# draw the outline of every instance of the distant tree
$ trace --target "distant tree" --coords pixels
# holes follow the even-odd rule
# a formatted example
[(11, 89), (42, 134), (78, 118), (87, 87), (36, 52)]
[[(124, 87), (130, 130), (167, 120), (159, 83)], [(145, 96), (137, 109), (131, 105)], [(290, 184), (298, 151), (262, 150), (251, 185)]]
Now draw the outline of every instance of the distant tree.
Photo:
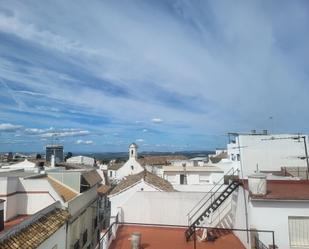
[(73, 153), (72, 152), (68, 152), (65, 157), (65, 161), (73, 156)]

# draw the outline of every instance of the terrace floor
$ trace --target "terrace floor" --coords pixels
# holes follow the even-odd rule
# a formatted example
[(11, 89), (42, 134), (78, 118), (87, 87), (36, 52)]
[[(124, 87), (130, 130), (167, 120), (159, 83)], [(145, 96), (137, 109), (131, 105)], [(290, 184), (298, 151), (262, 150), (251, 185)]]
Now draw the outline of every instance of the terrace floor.
[[(130, 238), (132, 233), (137, 232), (141, 233), (141, 243), (142, 249), (194, 249), (194, 242), (192, 241), (186, 242), (184, 234), (185, 229), (183, 228), (154, 227), (142, 226), (138, 226), (124, 225), (119, 227), (117, 233), (117, 237), (112, 243), (109, 249), (131, 249), (131, 242)], [(245, 248), (237, 237), (232, 233), (221, 236), (213, 242), (207, 241), (200, 242), (196, 240), (196, 249), (201, 249), (205, 248), (210, 249), (245, 249)]]

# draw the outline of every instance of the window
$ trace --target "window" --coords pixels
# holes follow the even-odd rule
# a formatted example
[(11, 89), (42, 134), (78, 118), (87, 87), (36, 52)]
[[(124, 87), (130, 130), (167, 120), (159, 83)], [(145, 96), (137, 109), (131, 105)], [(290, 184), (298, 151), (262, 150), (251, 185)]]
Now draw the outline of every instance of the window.
[(98, 220), (97, 216), (94, 220), (94, 229), (96, 229), (98, 225)]
[(237, 161), (240, 161), (240, 154), (237, 154)]
[(113, 172), (111, 170), (110, 172), (110, 177), (114, 176), (113, 175)]
[(209, 177), (208, 175), (199, 175), (199, 183), (203, 184), (208, 183), (210, 182)]
[(134, 166), (132, 165), (131, 164), (131, 169), (134, 170)]
[(182, 185), (186, 185), (187, 183), (186, 175), (182, 174), (180, 174), (180, 184)]
[(289, 235), (290, 245), (291, 247), (300, 248), (308, 248), (309, 246), (309, 217), (290, 217), (288, 218), (289, 228)]
[(83, 247), (87, 242), (87, 237), (88, 233), (87, 235), (87, 229), (86, 229), (83, 234)]

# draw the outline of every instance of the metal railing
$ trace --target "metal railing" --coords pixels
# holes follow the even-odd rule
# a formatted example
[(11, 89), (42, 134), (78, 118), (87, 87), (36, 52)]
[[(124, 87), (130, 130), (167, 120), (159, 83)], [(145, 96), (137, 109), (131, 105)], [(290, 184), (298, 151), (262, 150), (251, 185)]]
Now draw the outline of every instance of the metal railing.
[(211, 204), (214, 199), (215, 201), (215, 199), (220, 192), (220, 190), (223, 191), (225, 186), (224, 179), (227, 176), (236, 176), (236, 172), (237, 173), (240, 171), (237, 169), (231, 168), (225, 175), (220, 178), (220, 179), (207, 193), (187, 214), (188, 221), (188, 225), (191, 225), (193, 219), (194, 220), (195, 220), (194, 217), (198, 217), (199, 212), (203, 209), (202, 208), (206, 207)]
[(263, 242), (259, 240), (258, 236), (256, 236), (254, 237), (255, 241), (255, 249), (269, 249)]

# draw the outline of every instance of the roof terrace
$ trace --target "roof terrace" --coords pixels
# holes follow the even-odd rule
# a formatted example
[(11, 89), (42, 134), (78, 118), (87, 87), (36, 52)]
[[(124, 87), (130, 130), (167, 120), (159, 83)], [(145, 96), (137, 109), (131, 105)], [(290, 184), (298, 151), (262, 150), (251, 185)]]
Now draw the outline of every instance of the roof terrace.
[(196, 241), (196, 247), (194, 247), (194, 240), (187, 242), (184, 235), (185, 228), (173, 227), (160, 227), (148, 226), (126, 225), (122, 225), (118, 228), (116, 237), (113, 241), (108, 249), (131, 249), (131, 234), (137, 232), (141, 234), (141, 248), (146, 249), (201, 249), (205, 248), (210, 249), (243, 249), (245, 248), (238, 238), (232, 233), (229, 233), (222, 236), (214, 241), (204, 241), (202, 242)]

